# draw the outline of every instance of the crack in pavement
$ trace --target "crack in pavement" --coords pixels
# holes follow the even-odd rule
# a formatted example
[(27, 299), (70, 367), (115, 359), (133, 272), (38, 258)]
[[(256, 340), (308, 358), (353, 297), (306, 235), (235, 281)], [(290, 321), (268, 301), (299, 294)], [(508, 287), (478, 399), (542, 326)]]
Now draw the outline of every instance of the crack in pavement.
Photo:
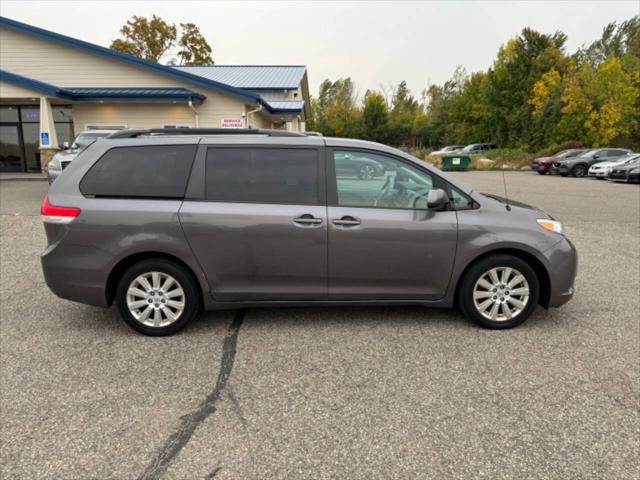
[[(229, 326), (224, 341), (221, 359), (221, 364), (216, 383), (212, 391), (198, 407), (190, 413), (181, 417), (181, 426), (169, 436), (157, 455), (149, 464), (139, 479), (146, 480), (161, 478), (166, 472), (174, 459), (188, 443), (196, 430), (208, 417), (216, 411), (216, 404), (229, 379), (233, 366), (236, 352), (237, 340), (240, 328), (243, 322), (245, 314), (244, 309), (236, 312), (232, 322)], [(219, 467), (214, 474), (221, 468)]]

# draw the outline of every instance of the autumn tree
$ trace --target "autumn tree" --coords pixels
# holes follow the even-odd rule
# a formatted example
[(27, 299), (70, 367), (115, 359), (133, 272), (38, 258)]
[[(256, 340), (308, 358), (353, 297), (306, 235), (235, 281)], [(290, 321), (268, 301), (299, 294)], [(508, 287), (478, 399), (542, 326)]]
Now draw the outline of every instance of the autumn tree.
[[(197, 26), (192, 23), (180, 24), (180, 36), (176, 24), (170, 24), (154, 14), (150, 21), (145, 17), (135, 15), (119, 30), (123, 38), (113, 40), (110, 46), (111, 49), (138, 57), (157, 64), (164, 58), (168, 56), (168, 63), (184, 65), (206, 65), (214, 63), (211, 54), (212, 50)], [(170, 52), (174, 46), (178, 46), (178, 51), (175, 55)]]

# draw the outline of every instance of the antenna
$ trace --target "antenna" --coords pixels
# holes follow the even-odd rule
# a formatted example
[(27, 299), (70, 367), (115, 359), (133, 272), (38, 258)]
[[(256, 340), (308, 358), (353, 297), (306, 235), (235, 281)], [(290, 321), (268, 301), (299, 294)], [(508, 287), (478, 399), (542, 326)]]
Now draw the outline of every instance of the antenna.
[(511, 208), (509, 204), (507, 188), (507, 187), (504, 164), (504, 158), (501, 165), (503, 183), (504, 191), (505, 203), (505, 207), (507, 211), (511, 211)]

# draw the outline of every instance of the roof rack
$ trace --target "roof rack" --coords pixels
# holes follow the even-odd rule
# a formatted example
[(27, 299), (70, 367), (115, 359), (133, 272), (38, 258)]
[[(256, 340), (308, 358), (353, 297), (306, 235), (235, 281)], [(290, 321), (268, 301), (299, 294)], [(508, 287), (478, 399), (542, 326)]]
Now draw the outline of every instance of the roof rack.
[(254, 129), (218, 128), (155, 128), (151, 129), (127, 129), (116, 131), (107, 138), (115, 139), (134, 138), (141, 136), (164, 135), (258, 135), (263, 135), (273, 137), (303, 137), (308, 136), (303, 132), (298, 132), (282, 130), (268, 129)]

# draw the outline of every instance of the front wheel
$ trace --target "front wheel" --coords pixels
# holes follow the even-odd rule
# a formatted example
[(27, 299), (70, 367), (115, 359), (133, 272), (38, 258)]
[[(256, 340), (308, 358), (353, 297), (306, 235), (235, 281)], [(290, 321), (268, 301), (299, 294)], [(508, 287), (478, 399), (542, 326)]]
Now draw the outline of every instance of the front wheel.
[(536, 172), (540, 175), (545, 175), (546, 173), (546, 171), (538, 171)]
[(116, 303), (121, 316), (129, 326), (141, 333), (152, 336), (161, 336), (174, 334), (186, 326), (186, 324), (198, 315), (200, 303), (199, 290), (197, 283), (189, 273), (182, 267), (170, 261), (163, 259), (148, 259), (140, 262), (132, 266), (120, 279), (116, 293)]
[(575, 177), (583, 177), (587, 174), (587, 170), (586, 166), (582, 165), (577, 165), (572, 169), (571, 174)]
[(509, 255), (495, 255), (483, 259), (472, 266), (462, 279), (458, 300), (460, 308), (466, 317), (486, 328), (497, 329), (511, 328), (521, 324), (528, 318), (537, 305), (539, 296), (539, 281), (535, 272), (530, 265), (520, 258)]

